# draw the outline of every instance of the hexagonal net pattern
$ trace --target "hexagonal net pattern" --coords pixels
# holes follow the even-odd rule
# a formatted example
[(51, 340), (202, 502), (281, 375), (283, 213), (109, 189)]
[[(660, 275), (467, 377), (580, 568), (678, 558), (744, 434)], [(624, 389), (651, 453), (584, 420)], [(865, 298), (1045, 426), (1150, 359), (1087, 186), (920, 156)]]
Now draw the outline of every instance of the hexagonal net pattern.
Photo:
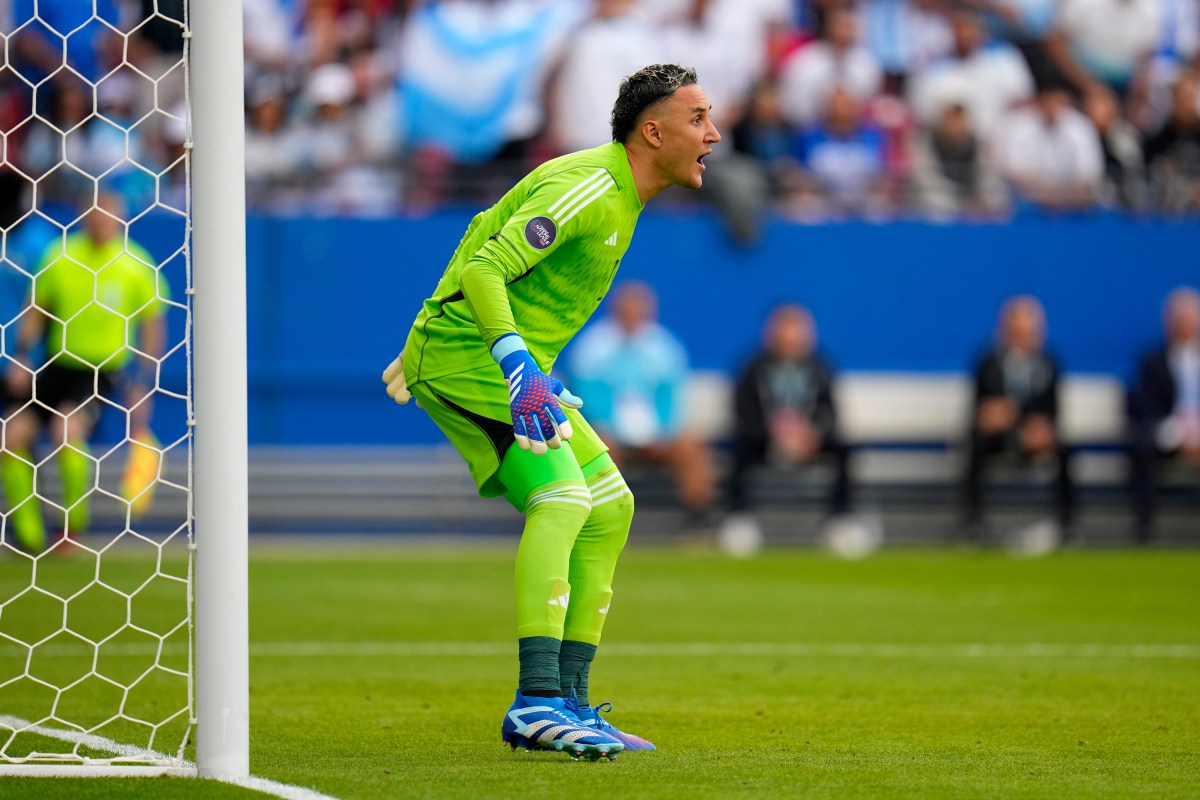
[(183, 766), (194, 726), (192, 673), (191, 350), (189, 227), (189, 138), (186, 0), (12, 0), (0, 3), (0, 408), (3, 426), (0, 461), (0, 766), (46, 764)]

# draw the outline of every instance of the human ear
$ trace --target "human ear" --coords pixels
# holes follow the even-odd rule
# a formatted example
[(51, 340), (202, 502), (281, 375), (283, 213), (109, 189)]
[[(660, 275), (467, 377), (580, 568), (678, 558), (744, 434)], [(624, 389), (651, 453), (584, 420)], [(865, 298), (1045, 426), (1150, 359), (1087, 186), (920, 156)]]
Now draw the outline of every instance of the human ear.
[(662, 133), (656, 121), (652, 119), (648, 119), (642, 123), (641, 130), (643, 137), (650, 146), (657, 149), (663, 145)]

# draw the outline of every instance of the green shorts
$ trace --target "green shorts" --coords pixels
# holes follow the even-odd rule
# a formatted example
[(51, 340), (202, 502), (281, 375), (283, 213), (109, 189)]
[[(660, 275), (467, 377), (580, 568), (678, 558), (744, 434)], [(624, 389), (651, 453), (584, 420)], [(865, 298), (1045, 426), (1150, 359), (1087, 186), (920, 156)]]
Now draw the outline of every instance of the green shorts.
[[(496, 475), (510, 446), (515, 446), (507, 386), (500, 370), (494, 364), (480, 368), (416, 383), (408, 388), (418, 403), (447, 437), (466, 462), (482, 496), (493, 497), (505, 494), (506, 489)], [(572, 439), (563, 445), (572, 451), (579, 466), (584, 466), (609, 450), (578, 410), (563, 408), (573, 428)]]

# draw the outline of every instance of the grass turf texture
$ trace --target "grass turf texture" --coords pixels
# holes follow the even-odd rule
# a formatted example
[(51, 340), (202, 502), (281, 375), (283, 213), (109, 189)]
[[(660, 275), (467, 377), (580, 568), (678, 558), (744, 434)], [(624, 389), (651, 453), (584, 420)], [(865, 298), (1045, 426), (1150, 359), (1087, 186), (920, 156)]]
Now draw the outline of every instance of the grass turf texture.
[[(615, 763), (577, 763), (558, 753), (513, 753), (499, 742), (499, 718), (512, 699), (515, 664), (511, 594), (512, 547), (445, 550), (331, 547), (315, 550), (256, 548), (252, 563), (252, 773), (343, 798), (438, 797), (663, 797), (1178, 798), (1200, 796), (1200, 553), (1192, 551), (1075, 551), (1041, 561), (1014, 561), (996, 552), (896, 551), (851, 564), (803, 551), (772, 551), (744, 563), (682, 550), (633, 548), (623, 557), (612, 616), (592, 677), (593, 701), (614, 700), (613, 723), (658, 743), (657, 753), (623, 753)], [(0, 798), (242, 798), (262, 795), (214, 783), (173, 779), (3, 779)], [(8, 559), (0, 567), (6, 594), (20, 574)], [(1139, 651), (1133, 645), (1183, 645)], [(4, 616), (0, 630), (22, 624)]]

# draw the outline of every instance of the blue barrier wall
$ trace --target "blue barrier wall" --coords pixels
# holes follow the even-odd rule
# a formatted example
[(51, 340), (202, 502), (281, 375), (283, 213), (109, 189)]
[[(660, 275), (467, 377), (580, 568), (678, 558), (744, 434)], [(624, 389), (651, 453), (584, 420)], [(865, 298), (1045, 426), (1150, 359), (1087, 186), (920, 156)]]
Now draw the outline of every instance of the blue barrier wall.
[[(659, 288), (662, 320), (682, 337), (697, 367), (732, 371), (755, 348), (765, 311), (783, 298), (809, 304), (817, 317), (823, 347), (842, 369), (949, 371), (965, 370), (988, 342), (999, 305), (1011, 292), (1034, 293), (1046, 303), (1051, 343), (1069, 371), (1129, 374), (1139, 351), (1157, 339), (1161, 298), (1175, 285), (1200, 282), (1200, 225), (1103, 217), (1071, 220), (1031, 219), (1008, 225), (845, 224), (815, 227), (773, 224), (760, 249), (741, 250), (732, 245), (709, 216), (646, 215), (617, 278), (642, 278)], [(374, 221), (255, 218), (250, 223), (251, 436), (256, 443), (386, 443), (439, 441), (438, 433), (416, 407), (396, 408), (382, 392), (378, 374), (399, 349), (422, 300), (431, 292), (470, 215), (446, 212), (423, 219)]]
[[(823, 348), (842, 369), (954, 371), (966, 369), (988, 341), (1000, 302), (1012, 292), (1033, 293), (1046, 304), (1052, 345), (1069, 371), (1129, 374), (1138, 352), (1159, 337), (1159, 308), (1166, 291), (1182, 283), (1200, 284), (1200, 224), (1102, 217), (1083, 219), (1025, 219), (1010, 225), (847, 224), (811, 227), (774, 223), (758, 250), (736, 249), (708, 215), (658, 215), (646, 213), (618, 277), (646, 279), (661, 291), (661, 319), (684, 339), (696, 367), (732, 371), (755, 347), (765, 311), (784, 298), (809, 304), (817, 317)], [(249, 228), (251, 437), (254, 443), (422, 443), (440, 440), (436, 431), (416, 407), (398, 408), (383, 395), (379, 374), (400, 347), (421, 302), (432, 289), (471, 214), (444, 212), (423, 219), (365, 220), (251, 218)], [(178, 246), (179, 224), (159, 221), (134, 233), (161, 258)], [(177, 287), (183, 279), (174, 261), (169, 270)], [(170, 384), (181, 381), (182, 371), (171, 369)], [(175, 312), (171, 327), (182, 326), (182, 314)]]

